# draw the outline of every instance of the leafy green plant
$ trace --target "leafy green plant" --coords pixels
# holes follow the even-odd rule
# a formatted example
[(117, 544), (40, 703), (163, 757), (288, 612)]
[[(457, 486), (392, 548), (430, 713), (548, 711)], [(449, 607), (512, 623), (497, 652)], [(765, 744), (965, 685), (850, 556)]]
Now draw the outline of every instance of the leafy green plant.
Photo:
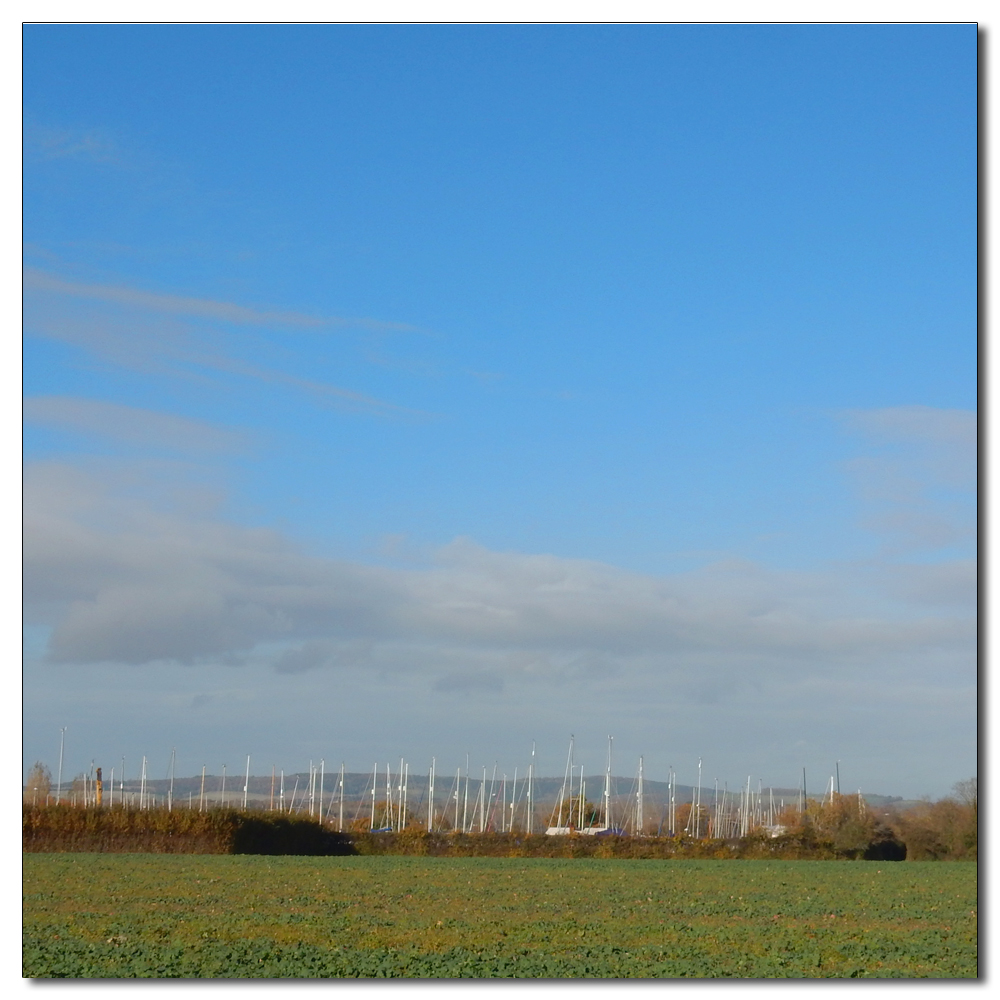
[(615, 860), (506, 858), (201, 856), (63, 853), (24, 855), (24, 974), (33, 977), (256, 978), (377, 977), (676, 978), (875, 978), (976, 977), (977, 971), (976, 865), (921, 862), (896, 866), (873, 862), (650, 860), (640, 864)]

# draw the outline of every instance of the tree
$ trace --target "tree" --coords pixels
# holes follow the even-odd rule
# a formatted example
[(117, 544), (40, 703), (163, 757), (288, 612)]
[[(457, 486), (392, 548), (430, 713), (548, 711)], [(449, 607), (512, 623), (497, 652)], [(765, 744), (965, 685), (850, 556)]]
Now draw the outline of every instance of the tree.
[(961, 832), (964, 851), (965, 856), (974, 859), (978, 859), (978, 778), (974, 776), (955, 784), (954, 789), (961, 805), (965, 808), (966, 813)]
[(833, 793), (829, 799), (808, 801), (804, 813), (786, 810), (781, 817), (781, 824), (787, 827), (789, 836), (812, 849), (829, 852), (832, 857), (874, 860), (904, 860), (907, 855), (907, 845), (870, 810), (860, 796)]
[(956, 794), (960, 802), (970, 808), (974, 816), (978, 821), (978, 781), (976, 775), (971, 778), (958, 782), (953, 786)]
[(48, 767), (40, 761), (36, 761), (29, 772), (25, 790), (25, 800), (35, 805), (45, 805), (50, 794), (52, 781), (51, 773)]
[(897, 814), (895, 824), (907, 846), (908, 857), (914, 860), (978, 860), (978, 793), (977, 778), (973, 777), (954, 785), (955, 797), (947, 797), (936, 802), (924, 801)]
[(683, 802), (676, 805), (675, 818), (675, 826), (674, 835), (681, 835), (687, 831), (692, 810), (692, 804), (688, 802)]

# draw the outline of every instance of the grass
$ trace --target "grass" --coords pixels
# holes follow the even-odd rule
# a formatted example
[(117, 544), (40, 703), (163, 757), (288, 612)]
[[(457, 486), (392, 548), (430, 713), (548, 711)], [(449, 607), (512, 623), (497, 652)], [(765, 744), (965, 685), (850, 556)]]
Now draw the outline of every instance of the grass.
[(35, 977), (496, 977), (968, 978), (977, 976), (977, 866), (971, 863), (775, 861), (655, 861), (386, 857), (287, 857), (79, 854), (24, 854), (24, 976)]

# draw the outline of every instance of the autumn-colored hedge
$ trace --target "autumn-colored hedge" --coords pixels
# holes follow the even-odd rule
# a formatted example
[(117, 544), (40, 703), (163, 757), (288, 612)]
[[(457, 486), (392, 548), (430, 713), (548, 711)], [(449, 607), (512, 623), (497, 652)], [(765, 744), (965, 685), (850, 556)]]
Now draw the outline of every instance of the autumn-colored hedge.
[(688, 837), (642, 837), (574, 834), (559, 836), (484, 833), (480, 834), (429, 833), (415, 828), (397, 833), (363, 833), (351, 835), (352, 846), (359, 855), (424, 855), (446, 857), (520, 857), (652, 859), (802, 859), (821, 860), (852, 859), (903, 860), (906, 856), (906, 846), (888, 836), (860, 849), (840, 849), (829, 839), (809, 830), (798, 830), (776, 838), (757, 834), (735, 840), (695, 839)]
[(870, 824), (865, 827), (824, 825), (821, 821), (807, 822), (776, 838), (757, 834), (734, 840), (573, 834), (562, 836), (486, 833), (427, 832), (418, 826), (398, 832), (367, 832), (339, 834), (313, 820), (274, 813), (219, 810), (83, 808), (63, 804), (43, 807), (23, 806), (23, 850), (30, 852), (123, 852), (203, 854), (366, 855), (421, 855), (445, 857), (520, 857), (658, 859), (852, 859), (903, 860), (907, 849), (888, 829)]
[(153, 809), (145, 810), (76, 807), (62, 804), (43, 807), (24, 806), (22, 817), (22, 844), (25, 852), (60, 852), (64, 851), (152, 853), (330, 855), (354, 853), (347, 838), (306, 819), (281, 815), (225, 810)]

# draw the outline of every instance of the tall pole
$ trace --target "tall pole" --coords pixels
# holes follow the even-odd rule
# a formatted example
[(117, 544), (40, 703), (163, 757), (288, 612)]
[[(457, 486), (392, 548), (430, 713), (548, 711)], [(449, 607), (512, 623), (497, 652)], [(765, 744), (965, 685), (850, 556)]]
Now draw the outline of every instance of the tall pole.
[(611, 805), (611, 779), (613, 738), (610, 734), (608, 737), (608, 753), (606, 775), (604, 796), (605, 802), (605, 829), (609, 830), (613, 828), (612, 822)]
[(407, 761), (404, 768), (404, 773), (402, 789), (402, 817), (400, 825), (400, 829), (404, 829), (406, 824), (408, 780), (408, 769), (409, 765)]
[(468, 825), (468, 803), (469, 795), (470, 773), (469, 763), (470, 764), (469, 754), (467, 752), (466, 780), (465, 789), (462, 822), (462, 829), (463, 833), (469, 832)]
[(698, 758), (698, 778), (697, 803), (695, 821), (695, 839), (700, 839), (700, 813), (702, 790), (702, 757)]
[[(571, 771), (573, 759), (574, 745), (575, 736), (571, 734), (564, 778), (561, 788), (558, 804), (556, 823), (557, 828), (562, 828), (562, 809), (567, 788), (567, 782), (571, 780)], [(570, 787), (570, 794), (572, 794), (572, 787)]]
[(644, 830), (643, 801), (643, 757), (640, 755), (639, 762), (636, 822), (636, 835), (641, 836)]
[(490, 818), (492, 818), (495, 798), (494, 793), (497, 772), (498, 762), (495, 760), (494, 769), (491, 777), (489, 797), (489, 806)]
[(839, 759), (836, 763), (836, 792), (838, 796), (841, 794), (840, 784), (839, 767)]
[(247, 754), (247, 775), (243, 782), (243, 810), (246, 811), (247, 803), (247, 796), (250, 790), (250, 754)]
[(344, 788), (345, 767), (343, 761), (340, 773), (340, 798), (338, 824), (338, 833), (343, 831)]
[(533, 816), (534, 812), (533, 793), (533, 783), (536, 749), (535, 741), (533, 741), (532, 748), (531, 761), (529, 765), (529, 771), (527, 797), (528, 814), (527, 819), (527, 831), (529, 835), (533, 832)]
[(713, 814), (711, 836), (718, 839), (719, 815), (718, 780), (717, 777), (715, 781), (713, 805)]
[(671, 831), (672, 835), (676, 835), (677, 830), (676, 807), (676, 771), (671, 767), (672, 782), (670, 811), (671, 813)]
[[(571, 810), (570, 826), (574, 823), (573, 814), (575, 811), (576, 822), (577, 828), (581, 825), (579, 821), (580, 811), (580, 804), (578, 799), (575, 810)], [(583, 769), (581, 764), (580, 783), (580, 790), (582, 795), (583, 775)], [(572, 782), (575, 778), (575, 774), (571, 780), (571, 802), (572, 800)]]
[(318, 817), (321, 825), (323, 821), (323, 803), (325, 772), (325, 759), (321, 759), (320, 766), (320, 778), (318, 802)]
[(58, 768), (57, 787), (56, 801), (58, 804), (61, 800), (61, 788), (64, 752), (64, 740), (66, 727), (60, 728), (60, 748)]
[(199, 804), (199, 810), (200, 812), (204, 811), (204, 800), (205, 778), (206, 766), (203, 765), (201, 778), (201, 782)]
[(485, 794), (486, 768), (484, 764), (483, 769), (483, 773), (480, 791), (480, 833), (485, 832)]
[(745, 825), (744, 834), (748, 834), (750, 831), (751, 817), (751, 776), (748, 775), (746, 790), (745, 807)]
[(428, 815), (427, 824), (427, 828), (428, 832), (432, 832), (433, 828), (434, 806), (434, 783), (436, 758), (432, 757), (431, 765), (429, 775)]
[(403, 808), (402, 804), (404, 783), (404, 778), (403, 774), (404, 768), (404, 760), (401, 756), (397, 790), (397, 810), (396, 829), (402, 829)]
[(386, 821), (385, 826), (393, 827), (393, 818), (391, 804), (391, 772), (389, 763), (387, 761), (386, 776), (386, 791), (387, 795), (386, 802)]
[(512, 791), (510, 809), (510, 820), (508, 828), (510, 832), (513, 832), (513, 827), (515, 819), (515, 810), (517, 783), (517, 768), (515, 765), (512, 787)]

